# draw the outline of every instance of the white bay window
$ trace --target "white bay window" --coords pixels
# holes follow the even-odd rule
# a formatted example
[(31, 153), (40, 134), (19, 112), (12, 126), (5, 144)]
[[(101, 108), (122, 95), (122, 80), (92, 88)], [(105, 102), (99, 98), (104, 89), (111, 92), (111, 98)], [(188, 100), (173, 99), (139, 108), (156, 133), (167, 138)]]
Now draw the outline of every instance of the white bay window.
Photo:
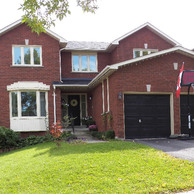
[(7, 85), (7, 90), (10, 91), (10, 128), (14, 130), (15, 131), (46, 131), (48, 122), (48, 90), (50, 90), (50, 86), (48, 86), (40, 82), (17, 82), (13, 84), (8, 86)]

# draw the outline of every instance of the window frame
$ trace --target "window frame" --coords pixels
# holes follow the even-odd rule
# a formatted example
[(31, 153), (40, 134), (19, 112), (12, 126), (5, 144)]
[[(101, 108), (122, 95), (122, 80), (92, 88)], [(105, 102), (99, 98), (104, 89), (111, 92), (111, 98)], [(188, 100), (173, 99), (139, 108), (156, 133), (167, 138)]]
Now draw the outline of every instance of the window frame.
[[(42, 66), (42, 46), (40, 45), (12, 45), (12, 66), (23, 67), (38, 67)], [(13, 63), (15, 62), (14, 48), (20, 48), (21, 56), (21, 64), (17, 64)], [(40, 50), (40, 64), (34, 64), (34, 48), (39, 48)], [(24, 48), (30, 48), (30, 64), (25, 64), (24, 61)]]
[[(74, 52), (73, 51), (71, 58), (72, 62), (71, 60), (72, 68), (72, 72), (75, 73), (97, 73), (98, 71), (98, 66), (97, 53), (87, 52), (80, 53)], [(79, 71), (74, 71), (73, 64), (73, 58), (74, 56), (78, 56), (79, 58)], [(95, 61), (96, 67), (95, 71), (90, 71), (90, 58), (91, 56), (95, 56)], [(82, 65), (81, 60), (82, 62), (82, 56), (87, 56), (87, 71), (82, 71)]]
[[(48, 92), (43, 90), (44, 91), (40, 90), (13, 90), (15, 91), (10, 91), (10, 118), (17, 119), (19, 118), (20, 119), (38, 118), (47, 118), (48, 112)], [(36, 114), (38, 115), (34, 116), (22, 116), (22, 112), (21, 93), (23, 92), (36, 92)], [(17, 116), (13, 116), (12, 113), (12, 93), (16, 93), (17, 95)], [(40, 93), (43, 92), (45, 93), (45, 106), (46, 114), (45, 116), (41, 116), (41, 108)]]
[(133, 49), (133, 58), (139, 58), (137, 57), (135, 57), (135, 52), (139, 51), (140, 52), (140, 56), (139, 57), (146, 56), (146, 55), (144, 55), (143, 56), (143, 52), (148, 52), (148, 54), (146, 54), (148, 55), (152, 53), (153, 51), (153, 53), (158, 52), (158, 49), (146, 49), (137, 48)]

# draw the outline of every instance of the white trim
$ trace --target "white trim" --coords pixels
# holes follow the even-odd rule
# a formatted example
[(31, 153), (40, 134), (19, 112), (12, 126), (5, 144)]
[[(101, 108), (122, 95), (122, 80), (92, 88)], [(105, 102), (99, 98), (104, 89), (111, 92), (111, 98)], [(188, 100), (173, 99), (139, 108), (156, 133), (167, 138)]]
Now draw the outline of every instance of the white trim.
[(186, 54), (187, 55), (191, 55), (194, 59), (194, 52), (185, 48), (181, 47), (175, 47), (168, 49), (164, 50), (154, 53), (140, 57), (128, 60), (118, 63), (111, 65), (111, 66), (115, 68), (119, 68), (119, 67), (127, 65), (138, 62), (148, 59), (152, 59), (152, 58), (167, 54), (173, 52), (181, 52)]
[(7, 90), (10, 91), (26, 90), (37, 90), (46, 91), (50, 90), (50, 86), (42, 83), (43, 82), (33, 81), (17, 81), (19, 82), (15, 82), (12, 84), (7, 86)]
[(103, 113), (105, 112), (105, 108), (104, 95), (104, 79), (102, 82), (102, 103), (103, 101), (102, 105)]
[(134, 48), (133, 51), (133, 58), (138, 58), (136, 57), (135, 56), (135, 52), (139, 51), (140, 56), (138, 57), (145, 56), (144, 54), (143, 56), (143, 52), (148, 52), (148, 54), (154, 53), (159, 51), (157, 50), (159, 49), (148, 49), (138, 48)]
[(56, 93), (55, 92), (56, 88), (57, 87), (53, 86), (53, 99), (54, 113), (54, 124), (56, 124)]
[(168, 42), (174, 45), (175, 46), (181, 46), (181, 44), (176, 41), (161, 31), (151, 24), (147, 22), (147, 23), (144, 24), (125, 34), (112, 42), (112, 44), (119, 44), (120, 41), (131, 35), (145, 27), (146, 27), (151, 30), (151, 31), (167, 41)]
[[(71, 57), (72, 61), (71, 65), (72, 63), (72, 72), (75, 73), (97, 73), (98, 71), (98, 63), (97, 56), (97, 52), (72, 52)], [(74, 71), (73, 68), (73, 56), (78, 56), (79, 58), (79, 71)], [(90, 71), (90, 59), (88, 59), (92, 56), (95, 56), (95, 61), (96, 67), (95, 71)], [(87, 58), (87, 71), (82, 71), (82, 65), (81, 58), (82, 56), (86, 56)]]
[[(12, 45), (12, 66), (20, 66), (18, 67), (23, 66), (38, 67), (42, 66), (42, 46), (40, 45)], [(20, 48), (21, 56), (21, 64), (17, 64), (13, 63), (15, 62), (14, 52), (14, 48)], [(33, 54), (34, 48), (39, 48), (40, 50), (40, 64), (34, 64), (34, 52)], [(24, 48), (29, 48), (30, 50), (30, 64), (25, 64), (24, 61)]]
[(174, 104), (173, 97), (173, 93), (171, 93), (170, 96), (170, 120), (171, 132), (171, 136), (174, 135)]
[(107, 76), (107, 112), (111, 111), (110, 110), (110, 106), (109, 97), (109, 78)]
[[(0, 30), (0, 36), (9, 31), (17, 27), (18, 26), (23, 24), (22, 21), (22, 19), (20, 19), (16, 21)], [(45, 29), (47, 34), (57, 40), (62, 44), (67, 44), (67, 40), (65, 40), (65, 39), (54, 32), (48, 29)]]

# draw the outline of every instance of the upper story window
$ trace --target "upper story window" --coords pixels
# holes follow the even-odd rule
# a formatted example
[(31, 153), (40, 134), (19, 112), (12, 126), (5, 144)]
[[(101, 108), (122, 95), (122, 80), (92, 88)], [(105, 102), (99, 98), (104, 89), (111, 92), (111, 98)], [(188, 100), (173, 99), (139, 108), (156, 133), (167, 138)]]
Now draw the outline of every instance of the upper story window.
[(135, 58), (147, 55), (153, 53), (154, 53), (158, 51), (157, 49), (134, 49), (133, 52), (133, 58)]
[(12, 47), (12, 65), (15, 66), (42, 66), (42, 47), (40, 46), (31, 46), (29, 45), (25, 46), (21, 46), (15, 45), (13, 46)]
[(97, 72), (97, 55), (95, 54), (72, 54), (72, 71), (75, 72)]

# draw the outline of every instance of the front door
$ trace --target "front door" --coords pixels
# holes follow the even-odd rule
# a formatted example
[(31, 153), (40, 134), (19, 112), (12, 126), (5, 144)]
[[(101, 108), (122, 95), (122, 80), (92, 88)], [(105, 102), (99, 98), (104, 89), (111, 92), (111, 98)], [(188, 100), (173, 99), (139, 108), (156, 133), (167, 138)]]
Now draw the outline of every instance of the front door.
[(80, 95), (68, 95), (68, 114), (71, 118), (75, 118), (74, 121), (74, 125), (80, 125)]

